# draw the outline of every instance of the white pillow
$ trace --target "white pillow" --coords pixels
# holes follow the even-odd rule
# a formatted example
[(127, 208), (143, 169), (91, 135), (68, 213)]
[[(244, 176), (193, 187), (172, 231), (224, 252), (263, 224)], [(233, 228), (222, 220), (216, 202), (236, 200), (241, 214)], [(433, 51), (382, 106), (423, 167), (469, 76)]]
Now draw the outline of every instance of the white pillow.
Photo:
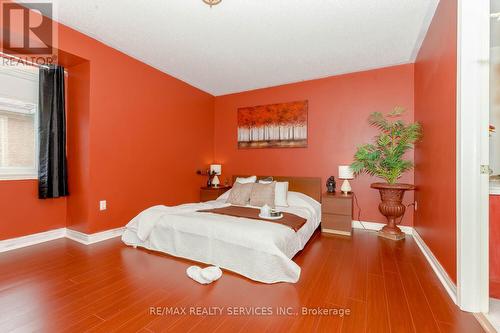
[[(288, 207), (289, 205), (287, 200), (289, 183), (287, 182), (276, 182), (275, 191), (275, 206), (277, 206)], [(264, 184), (268, 184), (272, 182), (272, 181), (263, 180), (259, 180), (259, 183)]]
[(242, 184), (251, 183), (255, 183), (257, 179), (257, 176), (252, 176), (245, 178), (241, 177), (237, 177), (235, 182), (237, 182)]

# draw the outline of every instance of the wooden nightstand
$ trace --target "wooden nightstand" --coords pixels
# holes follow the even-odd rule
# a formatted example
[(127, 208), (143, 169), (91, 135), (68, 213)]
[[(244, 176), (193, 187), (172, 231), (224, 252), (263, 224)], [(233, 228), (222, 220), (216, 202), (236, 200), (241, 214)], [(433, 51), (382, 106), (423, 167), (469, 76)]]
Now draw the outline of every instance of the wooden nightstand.
[(351, 236), (352, 228), (353, 195), (349, 194), (345, 195), (337, 192), (335, 193), (324, 193), (322, 196), (322, 219), (321, 226), (322, 232)]
[(227, 191), (232, 187), (228, 186), (220, 186), (218, 187), (201, 187), (200, 190), (200, 201), (203, 202), (213, 200), (215, 200), (221, 195)]

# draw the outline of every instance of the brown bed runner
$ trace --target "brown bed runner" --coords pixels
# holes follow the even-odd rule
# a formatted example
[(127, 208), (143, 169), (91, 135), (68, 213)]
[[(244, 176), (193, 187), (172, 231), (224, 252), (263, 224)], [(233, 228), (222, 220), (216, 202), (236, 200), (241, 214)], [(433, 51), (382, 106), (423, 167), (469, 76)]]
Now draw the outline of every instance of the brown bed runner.
[(260, 212), (259, 209), (251, 208), (247, 207), (231, 206), (220, 208), (202, 210), (198, 210), (198, 212), (204, 212), (245, 218), (254, 219), (262, 221), (275, 223), (279, 224), (284, 225), (292, 229), (296, 232), (306, 223), (306, 219), (290, 213), (282, 212), (283, 216), (281, 219), (276, 220), (272, 220), (264, 219), (258, 216)]

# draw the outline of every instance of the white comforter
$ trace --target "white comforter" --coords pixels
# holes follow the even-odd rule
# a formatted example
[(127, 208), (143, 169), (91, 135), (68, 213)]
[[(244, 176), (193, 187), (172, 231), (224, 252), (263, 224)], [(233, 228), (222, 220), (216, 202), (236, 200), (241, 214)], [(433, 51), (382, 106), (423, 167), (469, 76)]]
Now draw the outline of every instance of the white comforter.
[(138, 246), (221, 267), (238, 273), (254, 280), (266, 283), (285, 282), (297, 282), (300, 276), (300, 267), (290, 259), (303, 248), (320, 222), (320, 204), (311, 198), (300, 193), (289, 192), (290, 207), (279, 207), (280, 210), (292, 213), (307, 219), (306, 224), (295, 233), (291, 228), (279, 224), (250, 219), (207, 213), (195, 212), (199, 210), (228, 206), (223, 199), (202, 203), (187, 204), (173, 207), (161, 206), (154, 206), (142, 212), (128, 223), (122, 239), (127, 245)]

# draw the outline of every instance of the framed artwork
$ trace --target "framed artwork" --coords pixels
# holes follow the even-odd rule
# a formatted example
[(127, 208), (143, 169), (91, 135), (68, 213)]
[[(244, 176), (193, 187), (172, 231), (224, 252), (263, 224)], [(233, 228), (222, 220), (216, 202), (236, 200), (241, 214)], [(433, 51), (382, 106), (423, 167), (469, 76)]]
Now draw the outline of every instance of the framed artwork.
[(308, 101), (298, 101), (296, 102), (282, 103), (259, 106), (239, 108), (237, 116), (237, 132), (238, 148), (242, 149), (249, 148), (296, 148), (307, 147)]

